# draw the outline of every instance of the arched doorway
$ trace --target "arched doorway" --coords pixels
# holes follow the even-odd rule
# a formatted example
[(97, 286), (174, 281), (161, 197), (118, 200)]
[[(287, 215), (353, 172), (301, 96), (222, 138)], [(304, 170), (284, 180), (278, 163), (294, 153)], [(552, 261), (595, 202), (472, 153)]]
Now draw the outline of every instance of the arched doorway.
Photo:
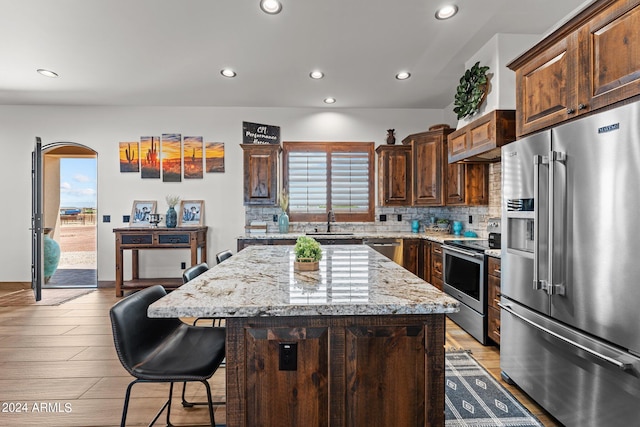
[(64, 288), (97, 287), (97, 152), (83, 145), (67, 142), (60, 142), (42, 146), (43, 184), (43, 227), (50, 238), (57, 242), (60, 248), (60, 257), (57, 268), (50, 277), (45, 278), (43, 288)]

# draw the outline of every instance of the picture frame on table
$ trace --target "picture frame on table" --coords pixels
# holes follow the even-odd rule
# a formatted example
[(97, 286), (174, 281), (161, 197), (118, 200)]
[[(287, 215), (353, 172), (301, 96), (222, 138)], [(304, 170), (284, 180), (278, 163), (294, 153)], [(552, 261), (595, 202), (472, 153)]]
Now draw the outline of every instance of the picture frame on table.
[(156, 213), (157, 203), (155, 200), (152, 201), (134, 200), (129, 224), (132, 226), (151, 226), (150, 219), (150, 215)]
[(203, 225), (204, 215), (204, 200), (182, 200), (180, 206), (180, 210), (178, 214), (178, 226), (199, 226)]

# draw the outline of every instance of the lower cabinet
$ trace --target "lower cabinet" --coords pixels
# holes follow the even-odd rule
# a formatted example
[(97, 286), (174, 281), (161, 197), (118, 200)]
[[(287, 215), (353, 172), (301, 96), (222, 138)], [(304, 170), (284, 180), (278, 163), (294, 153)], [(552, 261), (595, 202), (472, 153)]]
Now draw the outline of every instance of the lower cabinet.
[(443, 290), (443, 260), (442, 249), (441, 244), (432, 241), (431, 246), (431, 278), (430, 283), (440, 290)]
[(488, 337), (496, 343), (500, 345), (500, 308), (498, 304), (501, 294), (501, 282), (500, 271), (501, 260), (490, 256), (488, 259)]
[(263, 318), (227, 318), (227, 426), (430, 426), (444, 425), (444, 314), (428, 315), (342, 316)]
[(403, 267), (412, 273), (419, 276), (419, 269), (420, 261), (419, 257), (420, 249), (420, 239), (403, 239)]

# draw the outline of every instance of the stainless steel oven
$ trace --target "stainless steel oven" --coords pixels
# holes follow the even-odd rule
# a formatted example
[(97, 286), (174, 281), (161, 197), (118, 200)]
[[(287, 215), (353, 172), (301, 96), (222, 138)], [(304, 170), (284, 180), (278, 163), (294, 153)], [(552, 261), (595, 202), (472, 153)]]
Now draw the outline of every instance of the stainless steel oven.
[(460, 311), (447, 316), (484, 345), (487, 341), (487, 292), (486, 257), (484, 251), (489, 248), (487, 241), (471, 241), (458, 240), (454, 241), (445, 241), (442, 247), (443, 251), (443, 273), (444, 291), (461, 302)]

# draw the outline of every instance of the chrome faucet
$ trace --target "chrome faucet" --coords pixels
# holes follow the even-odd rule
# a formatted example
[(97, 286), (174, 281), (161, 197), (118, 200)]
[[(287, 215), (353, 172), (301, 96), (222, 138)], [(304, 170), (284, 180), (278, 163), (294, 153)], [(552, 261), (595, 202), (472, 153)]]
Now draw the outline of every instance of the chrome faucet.
[(327, 216), (327, 233), (330, 233), (331, 231), (331, 223), (332, 221), (335, 222), (335, 216), (332, 210), (329, 210)]

